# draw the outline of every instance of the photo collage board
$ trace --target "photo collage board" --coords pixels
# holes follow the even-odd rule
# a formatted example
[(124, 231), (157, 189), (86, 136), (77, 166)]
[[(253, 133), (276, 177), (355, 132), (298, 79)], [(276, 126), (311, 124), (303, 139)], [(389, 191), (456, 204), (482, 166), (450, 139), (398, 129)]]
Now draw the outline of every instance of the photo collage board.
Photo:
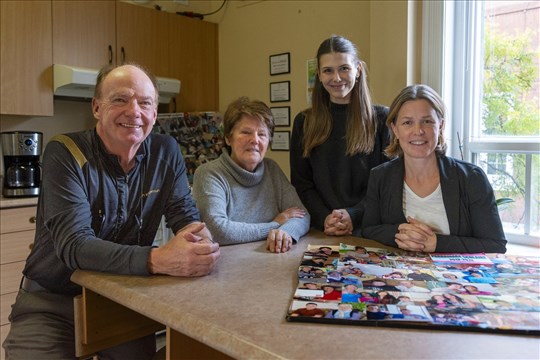
[(186, 165), (187, 177), (191, 185), (196, 168), (202, 164), (215, 159), (219, 156), (225, 143), (222, 131), (222, 118), (220, 113), (214, 112), (189, 112), (184, 113), (176, 113), (158, 114), (157, 120), (152, 132), (170, 135), (176, 139), (181, 149)]
[(540, 256), (515, 256), (507, 254), (458, 254), (438, 253), (428, 254), (349, 245), (343, 243), (339, 245), (308, 245), (298, 269), (298, 284), (287, 315), (287, 321), (293, 321), (361, 325), (497, 332), (540, 335)]

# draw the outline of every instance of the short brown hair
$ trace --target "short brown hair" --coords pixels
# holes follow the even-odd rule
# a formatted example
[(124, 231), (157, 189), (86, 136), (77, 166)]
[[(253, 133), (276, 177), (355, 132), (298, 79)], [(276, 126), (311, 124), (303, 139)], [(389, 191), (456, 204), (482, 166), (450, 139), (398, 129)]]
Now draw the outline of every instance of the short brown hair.
[[(402, 106), (408, 101), (424, 99), (424, 100), (428, 101), (437, 114), (439, 122), (445, 119), (445, 115), (446, 111), (444, 103), (442, 99), (437, 92), (427, 85), (419, 84), (406, 86), (393, 101), (390, 107), (389, 114), (387, 118), (386, 123), (390, 130), (390, 143), (384, 151), (387, 156), (391, 158), (402, 156), (403, 152), (398, 140), (392, 130), (391, 125), (396, 123), (397, 117)], [(447, 146), (442, 128), (441, 128), (438, 139), (438, 143), (434, 151), (439, 155), (445, 155)]]
[(230, 103), (224, 115), (223, 121), (224, 135), (227, 139), (232, 133), (234, 126), (245, 116), (255, 117), (265, 124), (269, 132), (269, 139), (272, 140), (275, 125), (273, 115), (269, 107), (263, 102), (259, 100), (251, 100), (247, 97), (243, 96)]

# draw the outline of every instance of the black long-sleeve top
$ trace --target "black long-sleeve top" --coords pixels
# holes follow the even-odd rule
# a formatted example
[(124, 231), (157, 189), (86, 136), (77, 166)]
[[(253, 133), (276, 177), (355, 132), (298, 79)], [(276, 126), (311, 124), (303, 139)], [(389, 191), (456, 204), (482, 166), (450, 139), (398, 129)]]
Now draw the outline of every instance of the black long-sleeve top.
[(385, 123), (388, 113), (388, 107), (375, 106), (374, 110), (378, 124), (374, 149), (370, 154), (357, 154), (353, 156), (346, 155), (346, 126), (348, 105), (336, 104), (331, 103), (332, 127), (331, 133), (326, 141), (312, 150), (308, 158), (303, 157), (303, 127), (305, 118), (303, 113), (299, 113), (295, 118), (292, 132), (290, 156), (291, 182), (295, 187), (302, 202), (308, 210), (311, 216), (311, 226), (323, 231), (325, 218), (335, 209), (346, 209), (351, 217), (354, 227), (354, 233), (358, 235), (364, 211), (364, 199), (367, 188), (370, 170), (388, 160), (383, 151), (388, 144), (389, 134), (388, 129)]

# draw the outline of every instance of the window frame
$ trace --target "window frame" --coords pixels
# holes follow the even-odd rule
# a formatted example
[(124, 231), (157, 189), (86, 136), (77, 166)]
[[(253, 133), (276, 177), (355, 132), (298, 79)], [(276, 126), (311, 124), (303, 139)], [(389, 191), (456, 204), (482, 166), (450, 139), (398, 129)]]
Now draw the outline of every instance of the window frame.
[(450, 156), (476, 163), (478, 153), (513, 153), (526, 154), (525, 217), (525, 234), (505, 234), (509, 242), (539, 247), (538, 238), (530, 234), (530, 229), (532, 198), (532, 154), (540, 154), (540, 144), (539, 137), (532, 136), (498, 137), (482, 137), (480, 131), (481, 121), (471, 121), (471, 119), (481, 119), (481, 102), (473, 99), (482, 99), (482, 85), (484, 21), (483, 17), (485, 6), (484, 1), (422, 1), (422, 63), (430, 66), (422, 66), (421, 82), (427, 84), (439, 93), (448, 106), (445, 122), (445, 137), (447, 141)]

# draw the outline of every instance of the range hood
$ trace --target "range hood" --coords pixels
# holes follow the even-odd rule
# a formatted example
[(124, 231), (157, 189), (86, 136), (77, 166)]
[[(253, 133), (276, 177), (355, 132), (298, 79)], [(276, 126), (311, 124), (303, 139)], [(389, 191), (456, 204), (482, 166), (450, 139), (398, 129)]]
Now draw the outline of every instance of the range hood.
[[(93, 98), (98, 70), (85, 68), (68, 66), (59, 64), (53, 64), (54, 82), (54, 96), (90, 99)], [(179, 94), (180, 90), (180, 81), (172, 78), (157, 77), (157, 81), (159, 93), (159, 103), (168, 103), (171, 99)]]

